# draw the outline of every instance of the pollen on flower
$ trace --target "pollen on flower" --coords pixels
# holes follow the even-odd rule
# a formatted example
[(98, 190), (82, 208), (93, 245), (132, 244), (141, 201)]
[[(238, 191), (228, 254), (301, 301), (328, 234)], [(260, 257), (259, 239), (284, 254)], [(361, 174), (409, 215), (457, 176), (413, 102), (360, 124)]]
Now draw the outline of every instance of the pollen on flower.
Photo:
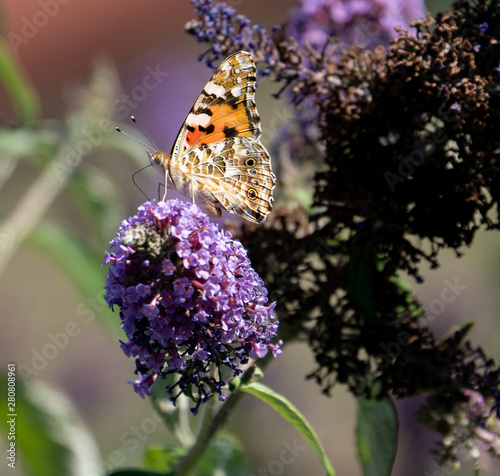
[(227, 378), (241, 373), (240, 366), (252, 358), (262, 357), (270, 350), (275, 358), (280, 352), (281, 341), (273, 344), (269, 342), (276, 336), (278, 324), (273, 313), (275, 303), (268, 305), (267, 292), (262, 281), (253, 269), (243, 246), (228, 233), (221, 232), (197, 206), (176, 200), (165, 202), (147, 202), (139, 208), (137, 215), (122, 222), (117, 236), (112, 242), (103, 264), (110, 264), (104, 297), (111, 309), (118, 306), (123, 329), (129, 341), (121, 344), (125, 355), (136, 358), (136, 372), (138, 379), (132, 383), (135, 391), (142, 397), (149, 395), (154, 382), (174, 373), (178, 378), (165, 380), (165, 385), (174, 403), (179, 395), (185, 392), (197, 401), (192, 413), (197, 413), (199, 405), (218, 393), (220, 401), (225, 399), (222, 393), (223, 375)]

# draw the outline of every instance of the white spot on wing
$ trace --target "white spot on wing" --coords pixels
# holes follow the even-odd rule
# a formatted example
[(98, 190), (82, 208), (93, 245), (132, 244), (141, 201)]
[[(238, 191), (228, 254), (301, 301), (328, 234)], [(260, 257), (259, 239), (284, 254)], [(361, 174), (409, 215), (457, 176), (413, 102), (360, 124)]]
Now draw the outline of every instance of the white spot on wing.
[(190, 113), (186, 121), (189, 125), (194, 126), (192, 127), (200, 126), (204, 127), (210, 123), (210, 119), (211, 119), (209, 115), (204, 113), (198, 114)]
[(214, 83), (215, 82), (209, 81), (211, 82), (208, 82), (204, 89), (207, 94), (210, 95), (215, 95), (216, 97), (220, 97), (224, 96), (225, 92), (225, 88), (223, 86), (219, 86)]
[(237, 86), (236, 86), (231, 89), (231, 93), (233, 97), (239, 97), (241, 95), (242, 91), (241, 92), (241, 87)]

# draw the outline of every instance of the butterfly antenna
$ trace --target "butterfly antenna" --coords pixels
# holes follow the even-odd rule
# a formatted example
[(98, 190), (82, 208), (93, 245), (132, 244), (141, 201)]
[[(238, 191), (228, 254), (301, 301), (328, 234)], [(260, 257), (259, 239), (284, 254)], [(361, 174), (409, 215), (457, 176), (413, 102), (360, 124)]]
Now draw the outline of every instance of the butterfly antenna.
[(134, 173), (132, 177), (132, 180), (134, 184), (142, 193), (146, 198), (149, 202), (150, 199), (140, 186), (137, 183), (135, 179), (135, 176), (147, 168), (151, 166), (151, 164), (146, 165), (148, 166), (143, 167)]
[(137, 121), (135, 117), (136, 116), (131, 115), (130, 117), (131, 119), (144, 136), (147, 138), (154, 147), (155, 151), (157, 151), (159, 150), (156, 145), (154, 141), (151, 138), (142, 128)]
[(136, 142), (144, 146), (154, 152), (158, 149), (154, 148), (154, 143), (153, 146), (139, 140), (135, 138), (123, 131), (118, 127), (115, 127), (116, 131), (126, 136), (135, 142)]

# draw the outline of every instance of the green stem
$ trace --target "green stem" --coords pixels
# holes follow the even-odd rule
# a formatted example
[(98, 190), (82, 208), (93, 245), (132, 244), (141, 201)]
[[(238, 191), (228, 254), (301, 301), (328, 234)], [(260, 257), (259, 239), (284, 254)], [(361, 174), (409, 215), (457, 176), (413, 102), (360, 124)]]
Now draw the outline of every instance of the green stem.
[[(96, 136), (102, 138), (107, 130), (97, 128), (111, 115), (109, 102), (115, 91), (115, 84), (109, 70), (103, 67), (96, 70), (89, 86), (82, 95), (82, 108), (74, 113), (68, 121), (68, 132), (65, 138), (59, 142), (57, 151), (53, 159), (23, 194), (8, 218), (4, 220), (0, 226), (0, 276), (5, 269), (7, 265), (27, 235), (35, 230), (44, 215), (59, 194), (67, 185), (75, 169), (79, 166), (86, 155), (90, 153), (93, 148), (100, 146), (100, 140), (90, 142), (89, 138), (93, 133), (97, 132)], [(0, 70), (2, 69), (1, 46), (0, 42)]]
[[(210, 406), (204, 414), (204, 419), (201, 426), (197, 440), (195, 444), (181, 462), (178, 467), (175, 473), (176, 476), (185, 476), (191, 474), (191, 471), (203, 454), (211, 440), (218, 430), (224, 426), (233, 410), (235, 409), (244, 395), (244, 392), (236, 391), (229, 396), (213, 419), (212, 420), (213, 410), (213, 398), (206, 404)], [(242, 374), (242, 382), (247, 382), (251, 380), (256, 369), (256, 365), (252, 365)]]
[(186, 449), (191, 447), (195, 443), (195, 438), (191, 430), (187, 416), (189, 407), (187, 398), (183, 396), (179, 397), (176, 402), (176, 411), (174, 412), (166, 410), (165, 403), (171, 406), (171, 401), (159, 401), (153, 394), (152, 403), (154, 409), (162, 418), (163, 422), (164, 422), (180, 444)]
[(27, 191), (17, 204), (12, 213), (3, 223), (0, 227), (0, 236), (2, 240), (2, 245), (0, 255), (0, 275), (4, 270), (7, 264), (28, 233), (34, 229), (61, 190), (65, 187), (71, 173), (80, 163), (82, 156), (76, 156), (77, 158), (68, 165), (66, 153), (60, 153), (56, 159), (50, 163)]
[[(213, 413), (212, 405), (205, 414), (196, 442), (180, 463), (175, 473), (176, 476), (184, 476), (189, 475), (191, 471), (203, 454), (211, 440), (218, 430), (222, 428), (226, 423), (230, 415), (240, 402), (245, 393), (236, 389), (228, 398), (221, 407), (215, 417), (211, 420)], [(247, 370), (241, 375), (241, 384), (249, 383), (253, 378), (258, 365), (254, 364), (247, 368)], [(270, 351), (266, 356), (258, 360), (259, 368), (262, 369), (268, 365), (274, 359)], [(292, 333), (290, 329), (285, 334)], [(284, 335), (279, 335), (282, 340)], [(292, 334), (296, 335), (296, 331)], [(214, 399), (211, 399), (209, 403)]]
[(211, 429), (213, 425), (212, 420), (214, 403), (212, 398), (206, 404), (203, 418), (196, 443), (192, 447), (188, 453), (181, 462), (178, 469), (175, 473), (176, 476), (182, 476), (189, 475), (191, 471), (203, 454), (211, 438), (216, 430), (212, 432)]

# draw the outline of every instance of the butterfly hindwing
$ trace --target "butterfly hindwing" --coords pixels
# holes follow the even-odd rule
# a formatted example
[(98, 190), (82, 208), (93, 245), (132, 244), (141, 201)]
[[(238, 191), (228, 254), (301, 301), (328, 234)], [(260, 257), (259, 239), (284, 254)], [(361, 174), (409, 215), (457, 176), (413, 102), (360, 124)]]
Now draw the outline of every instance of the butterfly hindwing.
[(230, 212), (242, 216), (248, 220), (257, 223), (263, 222), (271, 210), (274, 202), (272, 195), (276, 182), (276, 178), (272, 171), (270, 157), (263, 145), (257, 140), (250, 137), (236, 137), (218, 142), (209, 147), (193, 149), (189, 154), (189, 160), (193, 167), (191, 177), (195, 193), (216, 215), (221, 216), (217, 210), (221, 206)]

